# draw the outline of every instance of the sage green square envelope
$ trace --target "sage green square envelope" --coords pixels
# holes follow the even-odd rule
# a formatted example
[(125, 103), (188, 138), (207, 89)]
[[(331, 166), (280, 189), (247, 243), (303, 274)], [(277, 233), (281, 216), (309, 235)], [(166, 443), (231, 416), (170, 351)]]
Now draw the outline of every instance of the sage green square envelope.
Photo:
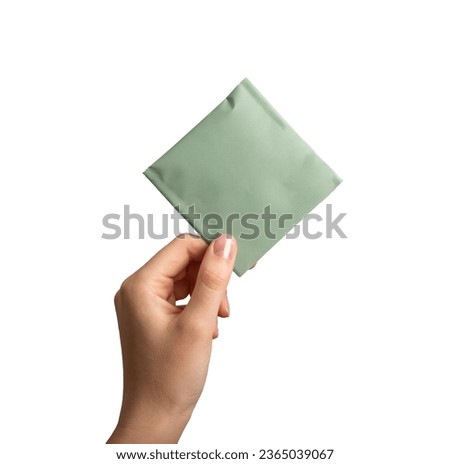
[(224, 231), (233, 234), (238, 243), (238, 252), (234, 270), (240, 277), (261, 258), (267, 251), (340, 184), (341, 180), (296, 133), (252, 84), (245, 78), (219, 105), (167, 152), (144, 172), (147, 177), (201, 236), (208, 242)]

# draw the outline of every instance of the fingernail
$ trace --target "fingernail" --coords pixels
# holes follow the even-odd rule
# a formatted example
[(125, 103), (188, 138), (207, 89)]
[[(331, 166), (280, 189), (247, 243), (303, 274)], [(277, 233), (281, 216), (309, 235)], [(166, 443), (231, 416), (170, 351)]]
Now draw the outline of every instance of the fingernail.
[(233, 239), (231, 235), (227, 234), (223, 234), (214, 241), (213, 250), (214, 254), (223, 258), (228, 259), (231, 255)]

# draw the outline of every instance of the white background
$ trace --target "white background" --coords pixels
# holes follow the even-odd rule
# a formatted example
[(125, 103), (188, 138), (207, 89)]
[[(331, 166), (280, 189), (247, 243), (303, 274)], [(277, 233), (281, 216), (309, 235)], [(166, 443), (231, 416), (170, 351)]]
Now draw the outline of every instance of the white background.
[[(334, 448), (334, 463), (448, 463), (450, 430), (449, 331), (449, 130), (450, 124), (449, 15), (444, 1), (328, 1), (127, 2), (73, 1), (36, 2), (4, 1), (0, 4), (1, 312), (0, 460), (4, 462), (116, 462), (114, 448), (103, 445), (116, 423), (121, 397), (121, 365), (119, 343), (112, 298), (121, 281), (168, 241), (137, 240), (102, 240), (102, 217), (109, 212), (121, 213), (124, 203), (141, 214), (171, 212), (170, 206), (141, 173), (222, 100), (243, 77), (248, 77), (297, 131), (345, 181), (328, 199), (336, 211), (349, 213), (341, 224), (349, 239), (284, 240), (242, 278), (233, 277), (230, 287), (232, 318), (221, 323), (204, 392), (178, 449), (257, 450), (261, 448)], [(324, 203), (315, 212), (324, 213)]]

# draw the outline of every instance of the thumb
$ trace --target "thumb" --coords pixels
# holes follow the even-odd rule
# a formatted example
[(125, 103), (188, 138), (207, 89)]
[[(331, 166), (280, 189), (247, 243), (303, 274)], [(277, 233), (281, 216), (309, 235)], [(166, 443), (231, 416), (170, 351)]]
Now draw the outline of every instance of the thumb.
[(183, 313), (188, 318), (192, 318), (207, 324), (211, 324), (213, 330), (216, 326), (216, 320), (221, 302), (223, 301), (229, 280), (232, 273), (237, 251), (237, 244), (235, 239), (231, 235), (223, 234), (212, 242), (206, 251), (199, 269), (194, 289), (190, 300)]

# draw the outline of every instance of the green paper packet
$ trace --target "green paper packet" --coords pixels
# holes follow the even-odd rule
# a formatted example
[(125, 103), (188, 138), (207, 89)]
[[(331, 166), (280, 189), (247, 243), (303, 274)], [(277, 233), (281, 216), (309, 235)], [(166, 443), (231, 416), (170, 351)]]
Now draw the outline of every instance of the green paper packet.
[(252, 84), (245, 78), (219, 105), (167, 152), (144, 172), (146, 176), (200, 235), (209, 242), (223, 232), (231, 233), (238, 241), (238, 251), (234, 271), (240, 277), (261, 258), (267, 251), (340, 184), (341, 180), (296, 133)]

